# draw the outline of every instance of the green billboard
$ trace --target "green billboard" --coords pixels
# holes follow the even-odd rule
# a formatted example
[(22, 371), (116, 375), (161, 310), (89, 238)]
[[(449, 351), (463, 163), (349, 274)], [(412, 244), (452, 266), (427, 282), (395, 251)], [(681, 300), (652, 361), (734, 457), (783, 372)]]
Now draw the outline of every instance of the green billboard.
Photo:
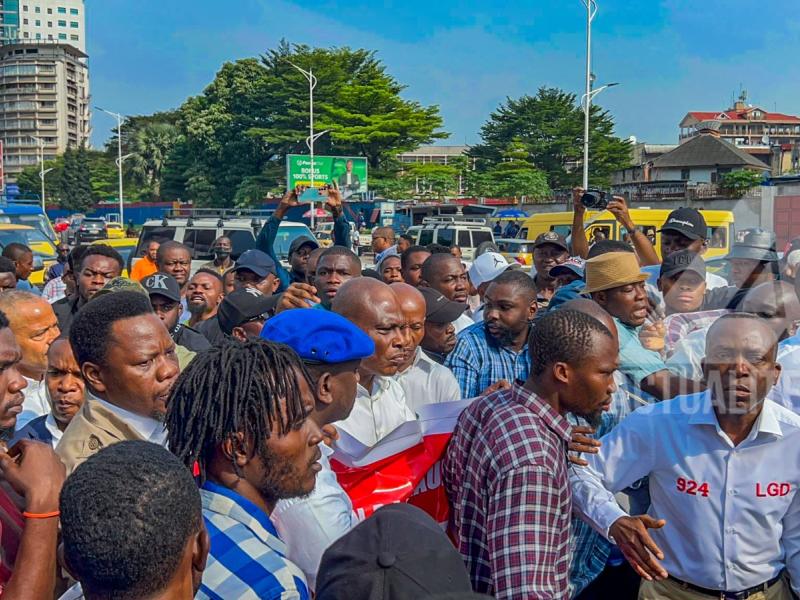
[[(314, 185), (318, 187), (326, 184), (331, 185), (336, 182), (344, 197), (357, 193), (367, 193), (367, 158), (359, 157), (326, 156), (314, 156)], [(309, 186), (311, 181), (311, 161), (310, 156), (289, 154), (287, 158), (287, 176), (288, 188), (292, 189), (299, 185)]]

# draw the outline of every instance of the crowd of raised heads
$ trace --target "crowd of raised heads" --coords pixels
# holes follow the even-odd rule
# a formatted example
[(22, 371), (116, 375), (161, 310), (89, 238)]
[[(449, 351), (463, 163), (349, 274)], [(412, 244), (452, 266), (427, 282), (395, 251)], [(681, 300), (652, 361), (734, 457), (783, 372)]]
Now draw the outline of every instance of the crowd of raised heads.
[[(0, 257), (0, 589), (3, 599), (227, 599), (262, 598), (337, 600), (497, 599), (788, 600), (800, 594), (800, 240), (778, 253), (775, 233), (757, 228), (740, 232), (724, 261), (704, 261), (712, 229), (697, 208), (675, 208), (657, 231), (636, 226), (624, 198), (614, 197), (606, 207), (618, 222), (620, 240), (587, 234), (580, 189), (574, 192), (571, 236), (548, 230), (533, 240), (530, 269), (493, 250), (419, 244), (414, 234), (379, 225), (372, 230), (371, 248), (357, 251), (341, 196), (331, 189), (326, 202), (333, 219), (332, 246), (324, 248), (311, 236), (294, 237), (283, 260), (275, 251), (281, 222), (300, 200), (289, 191), (258, 233), (254, 248), (237, 254), (229, 236), (212, 243), (213, 260), (201, 264), (188, 246), (174, 240), (146, 240), (132, 266), (109, 244), (61, 245), (41, 289), (30, 282), (35, 252), (21, 244), (8, 244)], [(514, 238), (520, 225), (511, 221), (498, 235)]]

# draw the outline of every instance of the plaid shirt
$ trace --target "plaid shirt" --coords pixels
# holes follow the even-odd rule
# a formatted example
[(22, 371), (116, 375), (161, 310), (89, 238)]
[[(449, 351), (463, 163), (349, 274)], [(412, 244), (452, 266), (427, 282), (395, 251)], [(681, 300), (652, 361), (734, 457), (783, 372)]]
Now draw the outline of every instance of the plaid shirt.
[(530, 359), (527, 343), (518, 353), (497, 344), (486, 332), (485, 322), (481, 322), (467, 328), (458, 334), (458, 340), (454, 349), (448, 356), (444, 365), (451, 369), (461, 389), (463, 399), (476, 397), (488, 387), (500, 380), (504, 379), (511, 383), (517, 380), (526, 380), (530, 369)]
[(466, 562), (475, 591), (492, 595), (499, 599), (563, 599), (567, 597), (570, 548), (571, 493), (568, 479), (567, 450), (571, 429), (566, 419), (516, 383), (512, 388), (476, 400), (460, 417), (446, 454), (443, 467), (444, 482), (453, 506), (453, 521), (456, 544)]
[(219, 600), (233, 599), (308, 600), (310, 596), (301, 570), (285, 558), (286, 550), (268, 516), (252, 502), (228, 489), (206, 481), (201, 488), (204, 520), (210, 537), (210, 551), (201, 586), (195, 598)]
[(700, 329), (707, 329), (720, 317), (731, 311), (724, 309), (714, 310), (700, 311), (689, 313), (678, 313), (670, 315), (664, 320), (665, 330), (665, 350), (668, 357), (673, 352), (677, 343), (693, 332)]
[(48, 281), (43, 290), (42, 296), (51, 304), (65, 297), (66, 293), (66, 285), (63, 281), (62, 277), (59, 276)]

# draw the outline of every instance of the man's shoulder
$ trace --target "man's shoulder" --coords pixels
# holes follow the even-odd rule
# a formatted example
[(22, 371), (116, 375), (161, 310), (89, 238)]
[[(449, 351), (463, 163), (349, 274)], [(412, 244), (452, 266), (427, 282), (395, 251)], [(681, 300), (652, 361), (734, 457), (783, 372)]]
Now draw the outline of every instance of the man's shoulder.
[(184, 347), (193, 352), (198, 352), (210, 348), (211, 344), (207, 338), (200, 332), (187, 325), (180, 325), (180, 329), (176, 339), (177, 344)]
[(87, 397), (82, 408), (75, 416), (65, 430), (56, 450), (62, 460), (66, 458), (87, 458), (101, 449), (119, 441), (131, 439), (142, 439), (122, 419), (95, 400)]
[(466, 422), (471, 421), (475, 436), (482, 440), (482, 444), (489, 452), (488, 457), (501, 471), (526, 465), (535, 465), (546, 464), (553, 448), (561, 448), (561, 441), (556, 442), (557, 435), (549, 427), (542, 417), (514, 399), (510, 391), (504, 390), (475, 400), (465, 411)]
[(797, 434), (800, 430), (800, 415), (786, 407), (768, 398), (764, 402), (764, 406), (769, 408), (772, 412), (776, 420), (780, 423), (782, 431), (786, 434)]
[(457, 345), (467, 344), (471, 346), (476, 346), (487, 345), (487, 339), (485, 323), (486, 322), (482, 321), (473, 324), (465, 328), (457, 334)]
[[(296, 592), (300, 594), (307, 594), (305, 579), (300, 569), (285, 557), (283, 547), (274, 547), (243, 523), (222, 512), (216, 512), (204, 502), (203, 515), (210, 537), (211, 547), (199, 597), (225, 598), (246, 597), (270, 598), (281, 599), (285, 593)], [(224, 565), (221, 559), (224, 554)]]
[(49, 443), (52, 439), (52, 435), (47, 428), (45, 422), (48, 415), (42, 415), (28, 422), (23, 428), (16, 432), (9, 446), (10, 446), (23, 439), (30, 439)]

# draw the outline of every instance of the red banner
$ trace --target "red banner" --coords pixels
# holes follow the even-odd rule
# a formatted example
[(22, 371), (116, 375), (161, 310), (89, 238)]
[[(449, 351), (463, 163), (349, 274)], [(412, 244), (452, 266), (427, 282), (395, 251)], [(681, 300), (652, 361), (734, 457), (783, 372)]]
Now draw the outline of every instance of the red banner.
[(441, 462), (459, 415), (473, 400), (427, 405), (420, 408), (418, 420), (404, 423), (373, 447), (366, 447), (344, 432), (340, 432), (331, 461), (331, 465), (340, 483), (351, 499), (355, 511), (361, 519), (368, 517), (381, 506), (393, 503), (407, 502), (423, 509), (444, 527), (447, 523), (449, 510), (442, 477)]

